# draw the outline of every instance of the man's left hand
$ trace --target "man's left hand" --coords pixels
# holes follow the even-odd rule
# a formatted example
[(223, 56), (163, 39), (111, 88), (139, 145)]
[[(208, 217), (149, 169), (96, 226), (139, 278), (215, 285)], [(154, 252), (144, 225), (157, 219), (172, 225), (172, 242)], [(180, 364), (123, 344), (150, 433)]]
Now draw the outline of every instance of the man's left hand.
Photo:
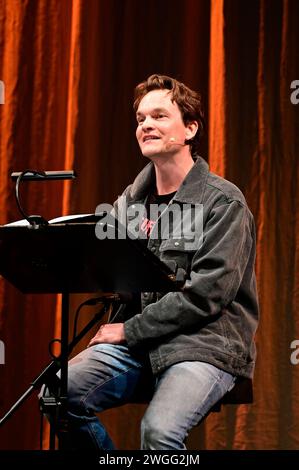
[(95, 344), (105, 343), (114, 344), (121, 344), (125, 343), (124, 324), (122, 323), (114, 323), (112, 324), (105, 324), (101, 326), (95, 336), (91, 340), (88, 345), (88, 347), (92, 346)]

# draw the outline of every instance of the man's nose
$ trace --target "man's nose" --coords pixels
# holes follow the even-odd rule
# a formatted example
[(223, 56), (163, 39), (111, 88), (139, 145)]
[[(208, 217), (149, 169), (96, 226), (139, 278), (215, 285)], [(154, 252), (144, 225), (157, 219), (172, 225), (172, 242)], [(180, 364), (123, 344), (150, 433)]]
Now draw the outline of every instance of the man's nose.
[(144, 130), (151, 129), (155, 126), (154, 125), (153, 120), (151, 116), (146, 116), (148, 117), (145, 117), (142, 124), (142, 127)]

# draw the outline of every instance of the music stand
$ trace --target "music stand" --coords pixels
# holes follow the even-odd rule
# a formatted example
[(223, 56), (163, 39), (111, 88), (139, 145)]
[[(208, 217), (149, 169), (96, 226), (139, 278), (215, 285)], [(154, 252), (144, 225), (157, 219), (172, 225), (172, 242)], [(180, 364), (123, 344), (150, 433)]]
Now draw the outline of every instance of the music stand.
[[(42, 225), (37, 227), (10, 225), (0, 227), (0, 274), (23, 293), (62, 293), (61, 330), (61, 353), (60, 357), (61, 379), (59, 403), (59, 420), (63, 427), (66, 419), (68, 364), (69, 293), (89, 293), (100, 292), (135, 293), (145, 291), (169, 292), (178, 290), (174, 273), (152, 253), (138, 240), (133, 240), (128, 237), (124, 239), (109, 239), (99, 240), (95, 234), (96, 223), (92, 222), (83, 223), (76, 220), (72, 223), (64, 224)], [(64, 444), (61, 440), (58, 448), (64, 448)]]

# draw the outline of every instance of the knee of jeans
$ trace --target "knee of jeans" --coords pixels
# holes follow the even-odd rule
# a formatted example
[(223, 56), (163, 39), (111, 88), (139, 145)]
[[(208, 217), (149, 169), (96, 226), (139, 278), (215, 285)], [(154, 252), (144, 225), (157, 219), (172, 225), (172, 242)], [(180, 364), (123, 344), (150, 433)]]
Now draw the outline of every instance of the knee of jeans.
[(162, 420), (155, 416), (151, 417), (145, 415), (141, 422), (141, 434), (143, 446), (146, 449), (159, 449), (164, 444), (169, 441), (172, 431), (166, 423)]

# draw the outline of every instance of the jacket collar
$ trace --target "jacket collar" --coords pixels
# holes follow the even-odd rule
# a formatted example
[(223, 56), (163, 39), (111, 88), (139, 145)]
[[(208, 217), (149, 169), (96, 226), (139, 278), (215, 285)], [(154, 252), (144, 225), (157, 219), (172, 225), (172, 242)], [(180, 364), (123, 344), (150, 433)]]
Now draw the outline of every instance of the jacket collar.
[[(178, 190), (174, 198), (175, 201), (186, 203), (194, 203), (198, 204), (202, 203), (207, 179), (209, 172), (209, 167), (206, 161), (201, 157), (196, 155), (194, 165), (186, 176)], [(155, 171), (153, 163), (149, 162), (145, 167), (137, 176), (132, 185), (130, 193), (133, 202), (143, 201), (155, 184)]]

